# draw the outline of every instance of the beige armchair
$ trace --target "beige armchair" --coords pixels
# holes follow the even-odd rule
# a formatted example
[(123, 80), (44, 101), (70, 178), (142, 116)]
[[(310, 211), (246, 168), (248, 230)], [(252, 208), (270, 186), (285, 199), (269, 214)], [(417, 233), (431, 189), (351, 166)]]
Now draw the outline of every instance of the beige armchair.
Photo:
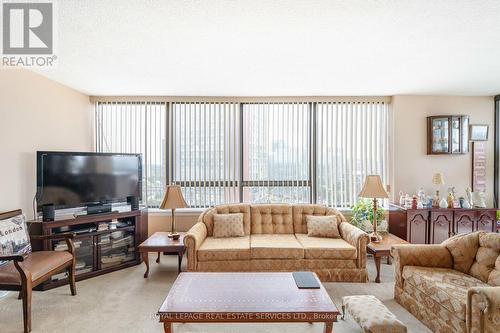
[(394, 293), (396, 301), (400, 304), (435, 332), (500, 332), (500, 234), (481, 232), (477, 232), (465, 235), (457, 235), (438, 245), (398, 245), (393, 247), (392, 251), (395, 261), (395, 268), (396, 280)]

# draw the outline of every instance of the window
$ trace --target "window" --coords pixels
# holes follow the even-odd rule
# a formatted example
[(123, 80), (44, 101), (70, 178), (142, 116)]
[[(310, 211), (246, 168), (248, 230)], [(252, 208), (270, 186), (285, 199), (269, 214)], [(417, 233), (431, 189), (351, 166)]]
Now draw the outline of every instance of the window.
[(191, 207), (208, 207), (224, 203), (239, 202), (240, 157), (239, 140), (239, 112), (238, 105), (233, 103), (172, 103), (172, 166), (173, 182), (181, 186), (187, 203)]
[(163, 196), (166, 180), (166, 107), (165, 103), (136, 102), (98, 102), (95, 110), (96, 142), (96, 151), (112, 153), (141, 153), (143, 157), (143, 202), (150, 207), (158, 207)]
[(310, 109), (308, 103), (261, 103), (257, 104), (243, 104), (243, 169), (244, 173), (243, 184), (243, 201), (255, 203), (302, 202), (310, 202), (310, 175), (309, 171), (310, 137)]
[(380, 174), (384, 182), (388, 182), (389, 136), (389, 105), (387, 100), (367, 101), (344, 100), (340, 101), (258, 102), (232, 101), (210, 102), (197, 98), (192, 101), (170, 101), (166, 98), (159, 98), (156, 102), (96, 102), (96, 150), (100, 152), (130, 152), (143, 154), (144, 168), (144, 190), (143, 201), (150, 207), (158, 207), (166, 184), (173, 183), (180, 185), (189, 206), (199, 208), (234, 202), (270, 203), (289, 202), (315, 202), (341, 208), (348, 208), (353, 205), (362, 186), (365, 176), (369, 174)]
[(379, 174), (385, 183), (388, 179), (388, 165), (389, 111), (387, 103), (317, 103), (316, 135), (317, 139), (316, 162), (316, 174), (317, 202), (331, 206), (342, 208), (348, 208), (353, 205), (363, 185), (365, 176), (371, 174)]

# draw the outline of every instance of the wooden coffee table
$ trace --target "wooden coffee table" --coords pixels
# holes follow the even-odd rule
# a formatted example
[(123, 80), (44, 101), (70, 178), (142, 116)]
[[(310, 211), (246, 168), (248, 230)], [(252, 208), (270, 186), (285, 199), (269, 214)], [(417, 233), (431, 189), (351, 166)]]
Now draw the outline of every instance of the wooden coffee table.
[(170, 290), (168, 295), (158, 311), (159, 319), (163, 323), (165, 333), (172, 333), (172, 323), (212, 323), (216, 322), (233, 323), (306, 322), (325, 322), (324, 332), (331, 333), (339, 311), (322, 285), (320, 289), (298, 289), (291, 273), (203, 273), (193, 272), (180, 274)]
[(185, 233), (180, 232), (180, 237), (178, 240), (174, 240), (168, 237), (169, 232), (156, 232), (142, 243), (138, 247), (139, 251), (146, 266), (146, 271), (144, 274), (144, 278), (147, 278), (149, 274), (149, 259), (148, 252), (157, 252), (158, 256), (156, 262), (160, 264), (160, 255), (162, 251), (166, 254), (173, 254), (178, 255), (178, 271), (180, 274), (181, 270), (182, 259), (185, 252), (184, 239)]
[(379, 242), (372, 242), (368, 243), (367, 248), (367, 253), (374, 255), (375, 266), (376, 264), (377, 275), (375, 281), (376, 283), (380, 283), (380, 275), (381, 257), (387, 257), (388, 264), (392, 263), (391, 262), (391, 253), (390, 253), (392, 245), (404, 244), (408, 244), (408, 242), (392, 234), (388, 233), (382, 235), (383, 239)]

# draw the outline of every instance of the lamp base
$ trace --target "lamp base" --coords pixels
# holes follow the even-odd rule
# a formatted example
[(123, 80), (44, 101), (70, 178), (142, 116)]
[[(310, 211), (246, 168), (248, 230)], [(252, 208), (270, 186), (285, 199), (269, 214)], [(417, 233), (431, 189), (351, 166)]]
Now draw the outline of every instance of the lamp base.
[(376, 232), (373, 232), (369, 234), (370, 240), (372, 242), (377, 243), (375, 242), (380, 242), (382, 240), (382, 236)]
[(176, 232), (171, 233), (173, 232), (169, 233), (168, 236), (168, 237), (173, 239), (174, 240), (178, 240), (180, 238), (180, 234)]

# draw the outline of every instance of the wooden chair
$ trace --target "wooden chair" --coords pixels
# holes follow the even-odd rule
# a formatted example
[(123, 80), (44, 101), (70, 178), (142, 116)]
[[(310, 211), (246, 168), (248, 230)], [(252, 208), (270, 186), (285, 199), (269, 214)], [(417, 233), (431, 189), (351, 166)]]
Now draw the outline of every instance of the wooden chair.
[[(69, 268), (69, 282), (72, 295), (76, 295), (75, 272), (75, 249), (72, 240), (75, 234), (69, 233), (63, 233), (59, 234), (42, 236), (31, 236), (31, 239), (42, 240), (53, 240), (64, 239), (68, 247), (68, 251), (39, 251), (23, 255), (18, 255), (0, 256), (0, 261), (11, 261), (4, 265), (0, 266), (0, 290), (19, 291), (19, 298), (22, 298), (23, 306), (23, 312), (24, 332), (27, 333), (31, 331), (31, 309), (32, 289), (55, 274)], [(0, 214), (0, 220), (10, 218), (21, 214), (22, 210), (15, 210)]]

